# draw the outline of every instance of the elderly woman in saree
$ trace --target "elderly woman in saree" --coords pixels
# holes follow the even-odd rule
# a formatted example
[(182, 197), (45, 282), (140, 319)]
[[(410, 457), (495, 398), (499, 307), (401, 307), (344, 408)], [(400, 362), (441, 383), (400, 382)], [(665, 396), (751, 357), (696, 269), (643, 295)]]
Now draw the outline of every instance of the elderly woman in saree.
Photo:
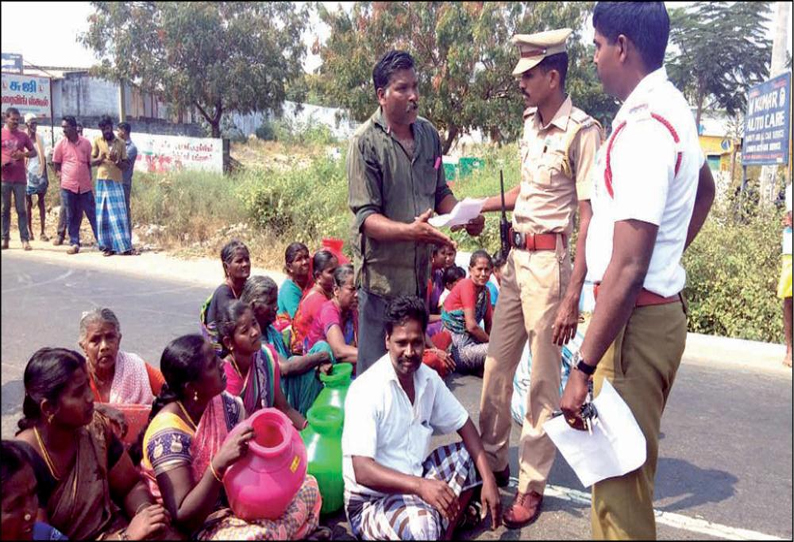
[(151, 405), (155, 396), (159, 393), (164, 381), (162, 374), (136, 354), (125, 352), (120, 349), (122, 336), (120, 323), (114, 312), (108, 308), (96, 308), (83, 314), (79, 328), (79, 344), (86, 356), (88, 369), (89, 384), (95, 400), (102, 403)]

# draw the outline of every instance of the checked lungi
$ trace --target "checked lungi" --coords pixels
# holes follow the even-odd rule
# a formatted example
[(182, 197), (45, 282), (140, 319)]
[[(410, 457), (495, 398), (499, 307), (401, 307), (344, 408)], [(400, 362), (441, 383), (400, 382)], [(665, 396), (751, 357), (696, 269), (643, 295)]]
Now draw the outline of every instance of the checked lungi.
[[(448, 523), (434, 507), (417, 496), (405, 494), (393, 495), (370, 495), (352, 492), (345, 489), (345, 506), (347, 517), (354, 535), (365, 540), (438, 540), (448, 527)], [(446, 482), (458, 497), (465, 491), (482, 484), (473, 460), (461, 442), (436, 448), (423, 463), (423, 478), (441, 480)]]
[(131, 236), (127, 217), (125, 196), (122, 184), (111, 180), (97, 179), (96, 212), (98, 243), (100, 250), (111, 250), (117, 253), (122, 253), (132, 249)]

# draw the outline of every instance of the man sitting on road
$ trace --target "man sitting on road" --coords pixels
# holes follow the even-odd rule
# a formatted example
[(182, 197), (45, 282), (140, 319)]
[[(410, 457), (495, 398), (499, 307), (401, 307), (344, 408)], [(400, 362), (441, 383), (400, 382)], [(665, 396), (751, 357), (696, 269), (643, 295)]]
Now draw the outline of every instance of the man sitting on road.
[[(422, 364), (428, 315), (425, 303), (415, 296), (399, 296), (386, 309), (386, 345), (388, 352), (365, 373), (356, 379), (349, 389), (345, 405), (345, 425), (342, 442), (346, 513), (354, 534), (362, 539), (415, 540), (450, 539), (477, 486), (481, 484), (481, 506), (491, 512), (492, 528), (500, 523), (500, 499), (494, 476), (490, 469), (478, 433), (466, 411), (448, 389), (436, 372)], [(440, 447), (428, 455), (433, 431), (442, 434), (457, 431), (464, 441)]]

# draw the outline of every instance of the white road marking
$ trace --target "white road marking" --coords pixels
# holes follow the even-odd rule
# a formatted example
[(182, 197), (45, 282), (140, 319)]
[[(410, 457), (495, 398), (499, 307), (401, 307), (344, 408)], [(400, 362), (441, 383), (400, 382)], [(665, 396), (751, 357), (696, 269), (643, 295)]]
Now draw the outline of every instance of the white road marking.
[(75, 271), (71, 269), (51, 279), (36, 283), (30, 283), (23, 286), (18, 287), (14, 287), (3, 289), (0, 293), (4, 293), (3, 294), (11, 292), (15, 293), (21, 291), (41, 286), (55, 282), (60, 281), (67, 278)]
[[(678, 514), (654, 510), (657, 523), (683, 530), (730, 540), (784, 540), (783, 538), (759, 532), (731, 527), (710, 522), (705, 520), (693, 518)], [(544, 495), (569, 501), (578, 504), (590, 506), (591, 502), (590, 493), (553, 485), (547, 485), (545, 490)], [(511, 477), (511, 486), (517, 486), (517, 478)]]

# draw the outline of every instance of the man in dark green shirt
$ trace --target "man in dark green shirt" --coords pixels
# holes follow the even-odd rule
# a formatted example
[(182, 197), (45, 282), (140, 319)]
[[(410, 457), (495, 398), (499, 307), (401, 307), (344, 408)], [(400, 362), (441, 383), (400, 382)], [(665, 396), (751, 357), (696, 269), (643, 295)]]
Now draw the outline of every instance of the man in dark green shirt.
[[(458, 202), (445, 181), (440, 138), (432, 123), (418, 116), (418, 83), (412, 58), (408, 53), (394, 50), (386, 54), (373, 69), (373, 80), (380, 107), (357, 132), (351, 141), (347, 158), (347, 169), (349, 188), (349, 205), (355, 216), (353, 222), (353, 245), (359, 301), (359, 329), (357, 375), (362, 373), (385, 354), (385, 310), (390, 299), (400, 295), (416, 295), (425, 300), (430, 270), (431, 244), (452, 244), (451, 239), (427, 223), (434, 211), (443, 214), (450, 212)], [(470, 235), (479, 235), (486, 223), (481, 215), (465, 226)]]

